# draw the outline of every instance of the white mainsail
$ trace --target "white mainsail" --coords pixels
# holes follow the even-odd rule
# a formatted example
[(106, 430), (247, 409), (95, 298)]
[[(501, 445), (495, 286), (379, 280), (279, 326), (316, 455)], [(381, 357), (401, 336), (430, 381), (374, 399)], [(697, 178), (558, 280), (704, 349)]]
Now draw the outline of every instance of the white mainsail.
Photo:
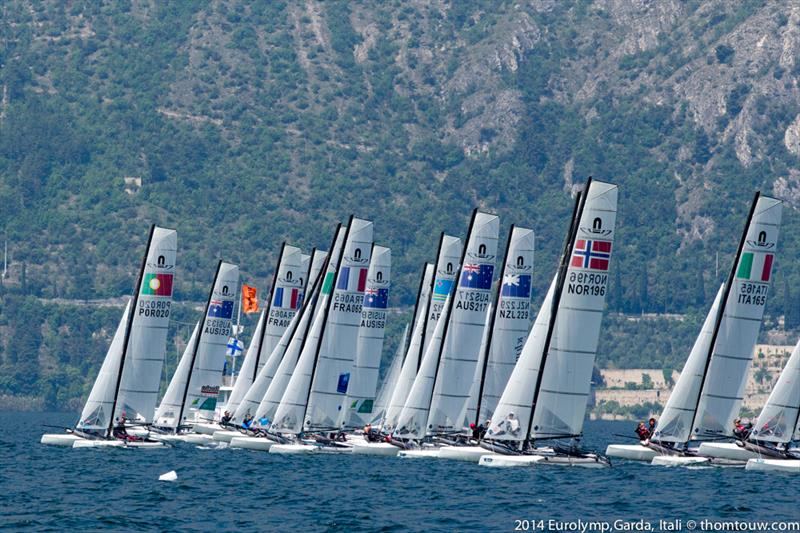
[(403, 355), (406, 351), (409, 329), (408, 322), (405, 327), (401, 338), (384, 379), (380, 386), (374, 405), (371, 423), (378, 423), (383, 424), (388, 406), (392, 393), (397, 385), (399, 379), (403, 361)]
[[(335, 239), (329, 254), (323, 281), (313, 314), (309, 318), (311, 325), (305, 338), (298, 347), (299, 353), (294, 367), (286, 370), (289, 378), (273, 417), (271, 425), (272, 430), (281, 433), (298, 434), (302, 432), (317, 352), (324, 325), (327, 305), (332, 293), (338, 267), (342, 255), (347, 227), (340, 226), (337, 230)], [(271, 395), (271, 389), (276, 386), (283, 369), (279, 370), (264, 399)], [(289, 357), (290, 346), (285, 358)]]
[(428, 307), (431, 295), (434, 271), (434, 265), (426, 263), (423, 272), (421, 282), (419, 287), (411, 337), (407, 350), (403, 359), (399, 376), (388, 402), (383, 428), (391, 430), (396, 427), (398, 418), (405, 404), (416, 377), (424, 353), (422, 348), (427, 320)]
[(798, 415), (800, 408), (800, 342), (798, 342), (793, 351), (757, 420), (750, 436), (750, 440), (764, 441), (787, 444), (793, 440), (800, 438), (800, 421)]
[(517, 362), (514, 367), (493, 414), (487, 433), (488, 438), (504, 440), (523, 441), (526, 437), (534, 396), (534, 386), (538, 379), (553, 307), (553, 300), (557, 283), (557, 276), (554, 276)]
[(267, 307), (261, 315), (237, 378), (224, 410), (234, 413), (257, 377), (258, 373), (277, 344), (301, 305), (307, 270), (303, 270), (301, 250), (284, 242), (281, 249)]
[(453, 293), (455, 278), (459, 271), (462, 252), (462, 239), (441, 233), (439, 247), (437, 251), (436, 271), (427, 312), (427, 322), (424, 329), (424, 335), (422, 347), (422, 354), (424, 354), (430, 344), (435, 328), (445, 304), (448, 295)]
[(702, 386), (706, 363), (710, 349), (722, 299), (725, 285), (723, 283), (719, 289), (712, 305), (672, 392), (658, 421), (654, 433), (654, 440), (667, 442), (682, 443), (690, 440), (691, 425), (696, 411), (697, 402)]
[(187, 414), (192, 411), (195, 419), (213, 419), (223, 371), (227, 342), (232, 333), (232, 319), (239, 279), (239, 266), (220, 261), (214, 283), (204, 312), (203, 325), (201, 326), (188, 383), (185, 389), (181, 410), (180, 423), (187, 419)]
[(466, 410), (477, 364), (487, 311), (489, 307), (499, 236), (499, 217), (475, 210), (468, 238), (464, 261), (461, 267), (445, 331), (428, 419), (428, 432), (463, 431), (463, 416)]
[[(308, 317), (301, 323), (300, 313), (304, 313), (310, 296), (304, 282), (301, 311), (295, 314), (287, 327), (278, 343), (268, 355), (255, 380), (246, 393), (232, 417), (233, 421), (242, 421), (247, 414), (262, 412), (261, 404), (265, 401), (267, 392), (271, 387), (273, 380), (283, 369), (287, 369), (290, 375), (296, 361), (296, 354), (290, 356), (290, 361), (284, 364), (286, 354), (290, 353), (291, 343), (298, 334), (298, 342), (301, 344), (307, 332)], [(327, 256), (326, 251), (314, 250), (310, 260), (310, 271), (307, 261), (303, 260), (303, 269), (308, 272), (306, 279), (314, 284), (324, 266)], [(284, 382), (275, 401), (279, 402), (285, 386)], [(258, 422), (264, 415), (255, 417)], [(320, 280), (315, 288), (319, 291)]]
[(391, 249), (381, 246), (373, 246), (368, 272), (356, 344), (356, 354), (351, 377), (339, 417), (339, 426), (354, 428), (363, 426), (373, 418), (381, 358), (383, 347), (391, 277)]
[(124, 415), (127, 419), (148, 422), (152, 421), (160, 385), (163, 364), (166, 352), (166, 343), (174, 282), (177, 244), (177, 231), (153, 226), (151, 233), (151, 238), (132, 309), (132, 313), (122, 365), (122, 371), (114, 416)]
[(327, 429), (338, 427), (339, 416), (350, 382), (356, 354), (356, 347), (367, 280), (367, 276), (373, 243), (373, 224), (369, 221), (351, 217), (341, 261), (338, 269), (335, 286), (327, 308), (313, 374), (306, 416), (306, 428)]
[(754, 349), (760, 329), (771, 277), (773, 260), (776, 252), (782, 213), (782, 201), (757, 194), (749, 223), (740, 247), (738, 259), (727, 299), (724, 303), (723, 314), (709, 362), (692, 430), (692, 440), (699, 440), (732, 434), (732, 422), (739, 412)]
[(540, 389), (536, 398), (530, 435), (534, 438), (563, 437), (580, 435), (582, 431), (605, 303), (615, 229), (618, 195), (618, 187), (612, 184), (590, 180), (571, 247), (568, 266), (561, 287), (557, 288), (560, 294), (550, 341), (543, 365)]
[(178, 427), (182, 409), (187, 382), (191, 374), (192, 362), (197, 345), (202, 320), (197, 322), (181, 357), (178, 365), (170, 381), (164, 396), (161, 401), (155, 415), (154, 422), (157, 427), (174, 429)]
[(530, 229), (512, 226), (499, 288), (498, 301), (494, 309), (494, 316), (489, 335), (488, 357), (485, 368), (480, 375), (482, 379), (482, 392), (479, 384), (477, 400), (481, 410), (477, 417), (470, 419), (477, 423), (491, 418), (511, 374), (524, 346), (531, 328), (531, 285), (534, 257), (534, 232)]
[(96, 433), (105, 431), (111, 426), (111, 411), (113, 407), (120, 364), (122, 360), (125, 335), (132, 302), (128, 301), (99, 372), (81, 414), (79, 422), (76, 426), (78, 430)]

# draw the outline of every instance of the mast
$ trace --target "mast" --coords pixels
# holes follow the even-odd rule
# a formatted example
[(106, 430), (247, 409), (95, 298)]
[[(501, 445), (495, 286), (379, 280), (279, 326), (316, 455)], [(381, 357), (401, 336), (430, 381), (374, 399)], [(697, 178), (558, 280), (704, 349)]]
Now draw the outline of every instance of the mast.
[(536, 382), (526, 433), (525, 443), (530, 441), (535, 409), (541, 389), (547, 356), (549, 350), (556, 319), (558, 307), (567, 270), (568, 260), (573, 245), (592, 179), (590, 175), (582, 192), (579, 192), (576, 198), (573, 214), (567, 237), (559, 264), (556, 285), (553, 296), (550, 318)]
[[(185, 385), (175, 431), (177, 433), (180, 427), (185, 407), (185, 402), (187, 397), (196, 358), (203, 333), (201, 329), (198, 334), (192, 353), (191, 362)], [(203, 323), (207, 318), (209, 308), (221, 267), (222, 261), (220, 258), (212, 284), (207, 302), (204, 308), (202, 319)]]
[(116, 382), (114, 397), (109, 419), (109, 426), (107, 432), (107, 437), (112, 435), (114, 420), (114, 414), (116, 409), (119, 391), (124, 368), (124, 365), (127, 354), (133, 319), (135, 315), (135, 311), (141, 289), (141, 285), (155, 229), (155, 224), (151, 224), (150, 232), (147, 243), (147, 247), (143, 258), (135, 287), (135, 292), (132, 298), (132, 304), (129, 313), (126, 325), (122, 356), (120, 360), (119, 371)]
[(275, 272), (274, 272), (272, 285), (270, 291), (265, 312), (265, 322), (262, 328), (259, 339), (258, 350), (256, 354), (256, 360), (253, 369), (253, 376), (252, 381), (255, 381), (258, 373), (260, 360), (266, 328), (273, 301), (274, 294), (283, 257), (286, 245), (286, 241), (284, 241), (281, 246)]
[(441, 363), (441, 359), (443, 348), (446, 342), (450, 321), (450, 316), (454, 303), (455, 298), (454, 296), (458, 289), (465, 259), (476, 217), (478, 212), (478, 208), (474, 208), (468, 229), (466, 241), (463, 246), (457, 275), (455, 281), (455, 290), (448, 296), (446, 315), (444, 308), (441, 314), (439, 320), (445, 317), (446, 321), (444, 324), (440, 346), (438, 350), (436, 368), (430, 395), (428, 417), (430, 417), (430, 408), (436, 388)]
[(760, 197), (760, 191), (756, 191), (744, 228), (730, 272), (724, 290), (720, 306), (718, 310), (712, 335), (705, 363), (701, 385), (698, 392), (691, 423), (689, 427), (689, 440), (691, 440), (692, 433), (696, 421), (697, 413), (703, 390), (705, 386), (709, 368), (719, 330), (725, 310), (729, 294), (734, 281), (735, 273), (746, 239), (747, 233), (755, 211), (756, 206)]
[[(425, 349), (425, 340), (427, 332), (428, 318), (431, 309), (433, 298), (433, 293), (435, 289), (435, 284), (438, 272), (436, 271), (442, 251), (443, 244), (443, 240), (445, 236), (445, 232), (441, 232), (436, 257), (436, 262), (434, 265), (434, 272), (430, 282), (430, 295), (426, 304), (425, 319), (422, 331), (422, 341), (417, 359), (417, 374), (420, 368)], [(421, 280), (420, 287), (423, 285)], [(423, 279), (424, 277), (424, 270), (423, 272)]]
[[(414, 311), (412, 315), (412, 329), (418, 318), (418, 312), (420, 312), (419, 305), (420, 298), (423, 290), (425, 274), (427, 263), (424, 263), (422, 273), (418, 287), (417, 295), (414, 308)], [(405, 362), (411, 342), (411, 337), (414, 335), (407, 335), (407, 339), (402, 349), (402, 354), (401, 365)], [(424, 324), (423, 326), (423, 337), (424, 335)]]
[(495, 305), (490, 319), (488, 335), (486, 344), (484, 348), (484, 359), (482, 367), (475, 417), (475, 426), (479, 425), (481, 405), (489, 356), (491, 352), (491, 346), (494, 327), (499, 307), (504, 275), (509, 253), (511, 246), (511, 239), (516, 225), (512, 224), (509, 230), (507, 245), (504, 255), (501, 272), (496, 291)]
[[(311, 371), (311, 378), (308, 387), (305, 404), (301, 421), (301, 428), (305, 428), (305, 420), (308, 409), (308, 405), (314, 382), (316, 369), (319, 358), (320, 350), (327, 326), (327, 320), (330, 308), (333, 298), (333, 294), (336, 289), (336, 282), (343, 257), (352, 226), (354, 215), (351, 214), (348, 221), (348, 226), (343, 239), (335, 269), (333, 283), (331, 287), (331, 293), (326, 303), (322, 317), (323, 323), (322, 327), (315, 351), (314, 359)], [(331, 248), (331, 255), (341, 223), (337, 228)], [(329, 254), (325, 271), (330, 262), (330, 256)], [(312, 316), (309, 322), (314, 321)]]

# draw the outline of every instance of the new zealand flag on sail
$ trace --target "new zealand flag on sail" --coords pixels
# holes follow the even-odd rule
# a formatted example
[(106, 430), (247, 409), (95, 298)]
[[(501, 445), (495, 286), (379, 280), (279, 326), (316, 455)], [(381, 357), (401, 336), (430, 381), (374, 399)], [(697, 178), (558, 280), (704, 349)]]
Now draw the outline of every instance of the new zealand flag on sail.
[(375, 308), (386, 309), (388, 306), (388, 299), (389, 289), (378, 289), (370, 288), (365, 291), (365, 295), (363, 307), (370, 308)]
[(531, 275), (505, 275), (503, 281), (501, 292), (501, 296), (509, 297), (530, 298), (531, 290)]
[(490, 289), (492, 284), (494, 266), (489, 264), (465, 264), (462, 269), (461, 277), (459, 286), (463, 288), (484, 289)]
[(230, 300), (222, 300), (212, 299), (209, 306), (208, 315), (209, 318), (216, 318), (231, 319), (233, 312), (234, 302)]

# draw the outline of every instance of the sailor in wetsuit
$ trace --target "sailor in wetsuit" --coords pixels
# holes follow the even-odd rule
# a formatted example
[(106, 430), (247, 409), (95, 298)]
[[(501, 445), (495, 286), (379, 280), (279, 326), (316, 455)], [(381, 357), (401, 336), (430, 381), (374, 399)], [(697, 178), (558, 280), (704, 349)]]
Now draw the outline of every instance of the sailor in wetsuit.
[(640, 421), (637, 426), (635, 432), (641, 441), (646, 442), (650, 438), (651, 434), (647, 427), (645, 426), (644, 422)]

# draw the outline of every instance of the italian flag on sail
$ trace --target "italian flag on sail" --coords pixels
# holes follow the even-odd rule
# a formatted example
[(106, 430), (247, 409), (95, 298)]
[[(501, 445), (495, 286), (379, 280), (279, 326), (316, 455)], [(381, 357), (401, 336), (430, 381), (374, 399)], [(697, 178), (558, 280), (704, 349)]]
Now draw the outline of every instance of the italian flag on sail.
[(324, 279), (323, 284), (321, 291), (324, 294), (328, 294), (331, 292), (333, 285), (335, 276), (335, 272), (327, 272)]
[(738, 278), (753, 281), (770, 282), (772, 263), (773, 265), (774, 254), (756, 253), (748, 252), (742, 254), (736, 276)]

